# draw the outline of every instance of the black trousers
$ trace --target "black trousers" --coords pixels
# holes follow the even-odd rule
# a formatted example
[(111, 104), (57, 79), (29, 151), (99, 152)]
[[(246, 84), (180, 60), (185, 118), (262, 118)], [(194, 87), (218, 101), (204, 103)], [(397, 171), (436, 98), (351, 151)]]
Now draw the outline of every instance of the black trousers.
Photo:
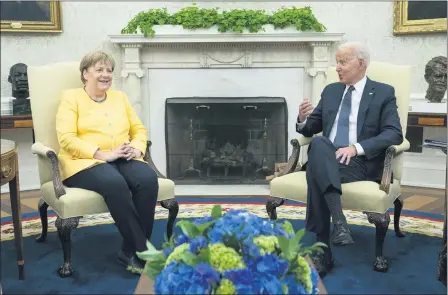
[(306, 229), (317, 234), (330, 233), (330, 212), (324, 197), (325, 193), (330, 192), (336, 192), (341, 193), (341, 183), (345, 183), (366, 180), (366, 167), (362, 157), (356, 157), (351, 159), (348, 165), (340, 163), (336, 158), (336, 149), (332, 142), (326, 137), (322, 136), (318, 136), (313, 139), (308, 148), (308, 161), (306, 165), (306, 171), (307, 185), (308, 189), (307, 194)]
[(146, 250), (146, 241), (150, 239), (154, 221), (155, 209), (159, 188), (157, 174), (146, 163), (134, 160), (119, 159), (113, 162), (101, 164), (82, 171), (64, 180), (64, 185), (94, 191), (102, 195), (109, 209), (111, 215), (114, 220), (117, 227), (123, 238), (123, 251), (130, 253), (140, 252)]

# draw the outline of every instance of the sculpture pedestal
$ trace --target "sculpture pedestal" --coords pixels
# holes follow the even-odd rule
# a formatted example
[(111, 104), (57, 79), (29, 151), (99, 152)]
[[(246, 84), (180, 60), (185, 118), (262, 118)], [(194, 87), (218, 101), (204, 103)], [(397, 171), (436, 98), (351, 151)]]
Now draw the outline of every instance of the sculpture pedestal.
[(25, 99), (18, 99), (14, 98), (13, 100), (12, 98), (13, 111), (13, 115), (30, 115), (31, 113), (30, 100), (29, 98)]

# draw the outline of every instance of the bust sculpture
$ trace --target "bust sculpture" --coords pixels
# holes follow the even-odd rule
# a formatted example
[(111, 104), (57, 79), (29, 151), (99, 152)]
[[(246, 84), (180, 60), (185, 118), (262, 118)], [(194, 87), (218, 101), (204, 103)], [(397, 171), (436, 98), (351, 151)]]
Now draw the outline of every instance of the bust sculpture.
[(447, 57), (442, 56), (438, 56), (431, 59), (427, 64), (425, 68), (425, 74), (424, 76), (427, 83), (429, 83), (425, 98), (431, 102), (438, 102), (440, 103), (444, 96), (447, 89)]
[(13, 65), (10, 69), (10, 73), (8, 77), (8, 83), (9, 81), (12, 85), (12, 96), (18, 99), (25, 99), (29, 97), (28, 79), (27, 74), (27, 65), (22, 63), (18, 63)]
[(13, 115), (27, 115), (31, 114), (30, 102), (29, 99), (28, 75), (27, 74), (27, 65), (22, 63), (16, 63), (10, 68), (10, 72), (8, 78), (8, 82), (10, 82), (12, 86), (12, 96), (15, 98), (12, 100), (13, 106)]

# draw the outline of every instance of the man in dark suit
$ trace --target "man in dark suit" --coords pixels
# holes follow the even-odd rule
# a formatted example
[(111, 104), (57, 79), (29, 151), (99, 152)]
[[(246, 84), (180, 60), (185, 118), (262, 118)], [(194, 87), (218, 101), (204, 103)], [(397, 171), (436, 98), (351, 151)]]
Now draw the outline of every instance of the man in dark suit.
[(299, 108), (299, 114), (296, 126), (297, 132), (309, 137), (322, 132), (322, 136), (313, 137), (308, 149), (308, 161), (306, 165), (306, 177), (308, 186), (306, 224), (307, 230), (317, 234), (317, 240), (328, 245), (324, 252), (313, 256), (313, 262), (322, 277), (334, 267), (330, 244), (330, 215), (334, 225), (331, 241), (334, 245), (345, 245), (354, 243), (341, 206), (341, 183), (346, 183), (365, 180), (380, 182), (383, 168), (386, 148), (402, 143), (403, 137), (397, 107), (394, 88), (389, 85), (370, 80), (366, 75), (370, 57), (367, 48), (360, 43), (350, 42), (342, 45), (336, 51), (336, 69), (340, 82), (327, 85), (322, 92), (320, 101), (315, 109), (306, 98)]

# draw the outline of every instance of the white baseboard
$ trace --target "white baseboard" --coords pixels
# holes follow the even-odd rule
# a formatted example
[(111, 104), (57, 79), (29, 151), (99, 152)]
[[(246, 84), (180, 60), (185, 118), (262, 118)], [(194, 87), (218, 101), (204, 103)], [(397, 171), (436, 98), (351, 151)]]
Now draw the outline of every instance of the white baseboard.
[[(422, 154), (406, 153), (404, 158), (403, 169), (402, 184), (408, 186), (432, 188), (444, 189), (446, 185), (445, 182), (446, 177), (445, 170), (446, 161), (444, 155), (426, 155)], [(34, 169), (31, 167), (21, 170), (20, 177), (20, 185), (21, 191), (36, 190), (40, 189), (40, 185), (38, 177), (37, 165)], [(206, 186), (207, 188), (200, 186), (176, 186), (176, 193), (183, 195), (200, 195), (205, 192), (209, 193), (213, 192), (217, 195), (221, 194), (218, 189), (223, 187), (218, 185), (216, 186)], [(268, 189), (261, 186), (257, 186), (255, 191), (253, 186), (249, 191), (247, 186), (236, 187), (230, 190), (226, 189), (226, 195), (245, 195), (249, 194), (256, 195), (265, 195)], [(1, 193), (8, 193), (9, 189), (8, 185), (1, 186)]]
[(403, 181), (402, 180), (401, 185), (406, 186), (424, 188), (428, 188), (441, 189), (445, 189), (445, 185), (440, 184), (436, 183), (429, 184), (427, 183), (413, 181), (409, 182), (407, 181)]
[(198, 196), (263, 196), (267, 196), (270, 194), (269, 185), (267, 184), (263, 185), (241, 184), (239, 185), (176, 185), (175, 190), (176, 196), (189, 196), (193, 197)]
[[(20, 189), (22, 192), (26, 191), (39, 190), (40, 188), (40, 184), (28, 184), (24, 185), (20, 185)], [(1, 187), (1, 193), (9, 193), (9, 187), (6, 183), (5, 185)]]
[[(445, 168), (446, 162), (444, 154), (440, 155), (426, 155), (422, 154), (406, 153), (404, 158), (403, 169), (402, 184), (408, 186), (432, 188), (444, 189), (446, 187), (445, 180), (446, 179)], [(35, 168), (29, 167), (20, 171), (20, 187), (21, 191), (34, 190), (38, 190), (40, 187), (38, 176), (37, 165)], [(222, 186), (206, 186), (207, 188), (200, 186), (180, 186), (176, 187), (176, 193), (183, 195), (191, 195), (193, 194), (200, 195), (205, 192), (209, 193), (213, 192), (217, 195), (221, 194), (218, 189), (223, 187)], [(256, 195), (265, 195), (267, 189), (260, 186), (254, 186), (258, 189), (255, 191), (253, 186), (249, 191), (246, 186), (236, 187), (230, 190), (226, 190), (226, 194), (245, 195), (249, 194)], [(8, 193), (9, 189), (8, 185), (1, 186), (1, 193)]]

